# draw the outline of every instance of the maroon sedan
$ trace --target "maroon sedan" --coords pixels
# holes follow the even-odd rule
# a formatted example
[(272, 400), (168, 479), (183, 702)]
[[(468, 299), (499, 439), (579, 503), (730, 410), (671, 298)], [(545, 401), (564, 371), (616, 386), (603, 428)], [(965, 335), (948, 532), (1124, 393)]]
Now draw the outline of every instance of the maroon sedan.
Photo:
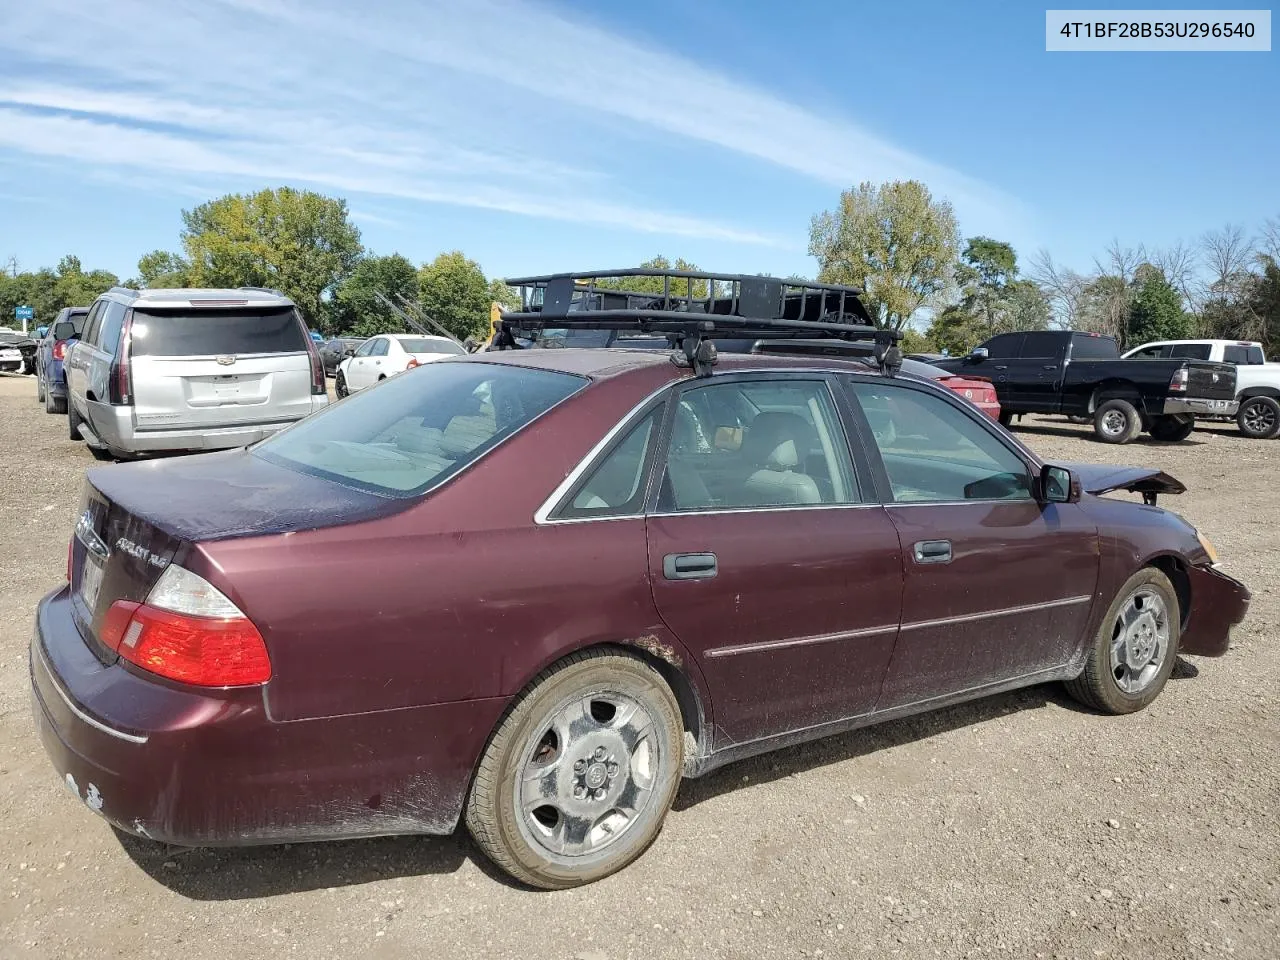
[(240, 844), (408, 833), (446, 834), (464, 820), (483, 851), (522, 882), (549, 888), (602, 878), (638, 857), (656, 837), (679, 783), (742, 757), (1021, 686), (1057, 680), (1091, 708), (1119, 714), (1144, 708), (1163, 689), (1177, 654), (1222, 655), (1250, 594), (1217, 566), (1211, 546), (1182, 518), (1155, 506), (1097, 495), (1122, 488), (1153, 496), (1182, 488), (1158, 470), (1045, 464), (976, 408), (934, 382), (840, 359), (727, 355), (700, 377), (652, 350), (522, 350), (451, 359), (391, 379), (246, 450), (91, 470), (63, 584), (40, 603), (29, 660), (40, 734), (59, 775), (87, 806), (128, 833), (184, 845)]

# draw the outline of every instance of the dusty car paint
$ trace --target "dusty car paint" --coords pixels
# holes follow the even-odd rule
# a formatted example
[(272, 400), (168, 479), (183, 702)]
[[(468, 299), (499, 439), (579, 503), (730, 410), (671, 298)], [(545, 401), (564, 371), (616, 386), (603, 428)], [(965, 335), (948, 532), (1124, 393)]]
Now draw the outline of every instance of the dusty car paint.
[[(661, 356), (563, 349), (444, 361), (541, 365), (591, 376), (594, 383), (421, 499), (391, 503), (232, 454), (108, 468), (90, 475), (90, 504), (107, 513), (107, 531), (203, 576), (250, 616), (269, 646), (273, 675), (264, 687), (191, 690), (102, 655), (91, 639), (102, 610), (78, 612), (67, 586), (41, 601), (31, 652), (32, 683), (43, 741), (60, 774), (93, 786), (103, 815), (125, 830), (182, 844), (245, 843), (454, 829), (483, 745), (511, 700), (542, 670), (574, 651), (607, 644), (651, 661), (674, 688), (691, 741), (684, 771), (694, 776), (742, 756), (1017, 686), (1074, 676), (1108, 603), (1131, 572), (1161, 564), (1190, 602), (1184, 651), (1219, 655), (1247, 606), (1248, 591), (1209, 563), (1190, 525), (1161, 508), (1084, 494), (1079, 503), (983, 502), (928, 506), (872, 502), (842, 506), (638, 516), (606, 520), (538, 522), (550, 498), (617, 422), (662, 400), (662, 390), (688, 376)], [(671, 582), (660, 574), (664, 553), (715, 548), (724, 574), (711, 581)], [(822, 360), (725, 357), (717, 377), (763, 370), (851, 373), (849, 366)], [(905, 554), (923, 533), (955, 539), (958, 556), (946, 569), (912, 568)], [(126, 551), (117, 583), (103, 581), (104, 596), (143, 592), (159, 568)], [(948, 399), (994, 432), (1004, 433), (961, 399)], [(1036, 471), (1042, 465), (1024, 447), (1006, 439)]]

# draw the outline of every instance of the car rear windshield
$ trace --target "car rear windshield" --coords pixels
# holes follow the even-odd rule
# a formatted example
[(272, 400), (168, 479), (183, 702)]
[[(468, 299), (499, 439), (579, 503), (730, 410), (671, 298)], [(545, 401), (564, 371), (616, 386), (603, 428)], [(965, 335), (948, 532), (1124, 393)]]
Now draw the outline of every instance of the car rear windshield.
[(400, 344), (405, 352), (414, 354), (435, 353), (457, 355), (463, 355), (466, 351), (458, 345), (449, 340), (436, 340), (425, 338), (400, 338)]
[(253, 447), (253, 453), (278, 465), (382, 495), (400, 498), (417, 496), (454, 475), (559, 402), (584, 388), (589, 380), (575, 375), (489, 363), (441, 361), (426, 369), (394, 377), (303, 420)]
[(309, 336), (291, 307), (279, 308), (200, 309), (183, 311), (147, 311), (135, 309), (132, 327), (132, 351), (135, 356), (171, 357), (263, 354), (307, 352)]

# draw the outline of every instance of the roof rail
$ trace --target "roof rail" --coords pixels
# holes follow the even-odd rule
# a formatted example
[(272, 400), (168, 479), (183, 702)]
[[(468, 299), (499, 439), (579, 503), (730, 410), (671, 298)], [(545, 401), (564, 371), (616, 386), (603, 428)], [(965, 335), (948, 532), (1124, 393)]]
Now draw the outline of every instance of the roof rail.
[(235, 288), (240, 290), (261, 292), (275, 295), (284, 298), (287, 296), (281, 291), (271, 287), (247, 285), (242, 285)]
[(134, 294), (138, 293), (138, 290), (121, 284), (117, 284), (109, 288), (108, 292), (118, 292), (130, 294)]
[(506, 279), (508, 285), (520, 289), (522, 308), (518, 311), (503, 311), (493, 349), (520, 349), (517, 337), (534, 340), (545, 329), (614, 330), (666, 335), (674, 350), (672, 361), (689, 367), (699, 376), (709, 375), (716, 360), (715, 339), (760, 339), (829, 338), (841, 341), (870, 341), (871, 354), (882, 371), (890, 375), (901, 366), (900, 332), (878, 329), (859, 298), (860, 290), (853, 287), (797, 279), (648, 268), (629, 269)]

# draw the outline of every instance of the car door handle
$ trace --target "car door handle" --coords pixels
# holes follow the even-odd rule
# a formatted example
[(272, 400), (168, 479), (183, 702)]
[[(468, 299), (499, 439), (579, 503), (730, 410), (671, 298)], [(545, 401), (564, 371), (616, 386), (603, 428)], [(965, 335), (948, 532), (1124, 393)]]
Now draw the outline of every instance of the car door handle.
[(993, 369), (1000, 370), (1006, 370), (1008, 369), (1007, 365), (996, 365)]
[(1057, 370), (1057, 365), (1055, 364), (1047, 364), (1043, 366), (1044, 370), (1048, 371)]
[(717, 575), (717, 559), (714, 553), (691, 553), (689, 554), (667, 554), (663, 560), (663, 573), (665, 578), (671, 580), (706, 579)]
[(949, 563), (952, 558), (952, 546), (950, 541), (943, 540), (916, 541), (913, 549), (915, 561), (920, 564)]

